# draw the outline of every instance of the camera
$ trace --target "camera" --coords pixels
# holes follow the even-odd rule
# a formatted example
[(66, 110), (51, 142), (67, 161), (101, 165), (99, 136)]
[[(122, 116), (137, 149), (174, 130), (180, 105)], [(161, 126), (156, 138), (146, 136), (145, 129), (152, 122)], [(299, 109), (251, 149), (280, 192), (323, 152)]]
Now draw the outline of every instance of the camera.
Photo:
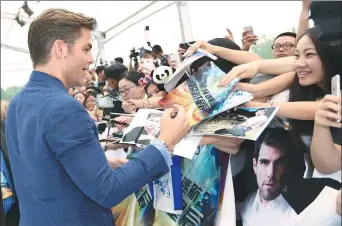
[(109, 95), (98, 94), (95, 100), (96, 102), (97, 107), (103, 111), (104, 115), (110, 115), (110, 113), (124, 113), (124, 111), (122, 107), (122, 101)]
[(133, 59), (134, 61), (138, 61), (138, 58), (136, 57), (138, 57), (140, 53), (134, 48), (131, 50), (130, 49), (130, 53), (129, 58)]

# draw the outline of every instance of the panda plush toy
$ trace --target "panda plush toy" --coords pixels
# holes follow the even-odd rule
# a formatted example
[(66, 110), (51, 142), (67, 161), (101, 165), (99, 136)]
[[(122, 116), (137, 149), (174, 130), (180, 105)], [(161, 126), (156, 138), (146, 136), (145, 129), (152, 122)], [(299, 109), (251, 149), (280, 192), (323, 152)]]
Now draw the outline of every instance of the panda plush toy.
[[(151, 77), (154, 83), (157, 84), (158, 89), (161, 90), (165, 91), (164, 85), (173, 75), (176, 70), (176, 68), (172, 67), (167, 64), (165, 64), (158, 67), (154, 70), (151, 73)], [(182, 79), (178, 82), (177, 86), (185, 81), (188, 77), (187, 75), (186, 75), (182, 77)]]
[(151, 76), (154, 82), (159, 85), (161, 84), (165, 84), (173, 75), (173, 74), (176, 70), (175, 68), (171, 67), (168, 65), (163, 65), (158, 67), (153, 71), (151, 72), (152, 76)]

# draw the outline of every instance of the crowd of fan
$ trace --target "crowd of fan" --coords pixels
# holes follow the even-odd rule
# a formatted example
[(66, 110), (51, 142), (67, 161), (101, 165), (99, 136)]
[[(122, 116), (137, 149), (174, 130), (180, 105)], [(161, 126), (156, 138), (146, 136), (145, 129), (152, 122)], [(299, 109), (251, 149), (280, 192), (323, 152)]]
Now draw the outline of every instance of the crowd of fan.
[[(181, 58), (192, 54), (196, 49), (201, 48), (217, 56), (218, 60), (214, 62), (223, 71), (228, 73), (226, 80), (222, 81), (222, 85), (226, 85), (235, 77), (239, 77), (240, 81), (235, 88), (247, 91), (254, 95), (254, 100), (245, 104), (246, 107), (264, 107), (279, 106), (279, 111), (275, 114), (289, 123), (289, 132), (291, 139), (296, 150), (303, 154), (305, 173), (299, 170), (304, 178), (327, 177), (341, 184), (341, 97), (331, 96), (331, 78), (337, 74), (342, 74), (341, 64), (342, 60), (341, 49), (327, 45), (319, 40), (320, 29), (316, 27), (309, 29), (309, 23), (306, 19), (309, 14), (309, 5), (303, 1), (303, 7), (300, 17), (297, 33), (289, 32), (283, 32), (275, 37), (271, 47), (274, 60), (265, 60), (250, 50), (251, 45), (258, 45), (258, 36), (249, 30), (243, 31), (242, 48), (237, 45), (231, 34), (223, 38), (216, 38), (207, 42), (203, 41), (192, 42), (191, 47), (186, 49), (178, 48)], [(99, 66), (95, 69), (87, 72), (85, 86), (69, 88), (69, 92), (78, 102), (84, 106), (95, 121), (102, 121), (104, 114), (103, 110), (98, 108), (96, 104), (97, 95), (109, 96), (115, 100), (121, 100), (123, 113), (135, 113), (140, 109), (148, 108), (161, 109), (157, 102), (167, 94), (163, 86), (158, 85), (152, 79), (146, 83), (141, 81), (156, 68), (156, 62), (160, 65), (167, 63), (174, 66), (168, 55), (164, 54), (161, 47), (158, 45), (153, 48), (159, 52), (147, 51), (136, 65), (131, 57), (127, 68), (121, 58), (116, 58), (113, 64), (105, 66)], [(243, 142), (237, 142), (223, 145), (219, 150), (234, 154), (242, 149)], [(116, 120), (123, 123), (130, 124), (133, 118), (129, 116), (119, 116)], [(341, 213), (339, 196), (336, 212)], [(1, 103), (2, 111), (1, 115), (3, 121), (6, 114)], [(278, 144), (268, 144), (277, 148)], [(277, 139), (275, 143), (283, 142)]]

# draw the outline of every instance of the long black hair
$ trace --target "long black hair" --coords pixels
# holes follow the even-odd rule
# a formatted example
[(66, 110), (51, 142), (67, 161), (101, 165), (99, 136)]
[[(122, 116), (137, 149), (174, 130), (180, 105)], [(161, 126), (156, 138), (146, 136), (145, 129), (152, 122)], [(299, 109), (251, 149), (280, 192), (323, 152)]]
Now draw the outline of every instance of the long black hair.
[[(341, 53), (341, 49), (337, 49), (323, 43), (319, 41), (319, 36), (321, 35), (321, 31), (319, 27), (315, 27), (306, 31), (299, 39), (306, 35), (310, 38), (314, 45), (317, 53), (321, 61), (323, 69), (323, 78), (324, 88), (322, 89), (317, 85), (315, 84), (307, 86), (300, 86), (298, 75), (296, 75), (290, 87), (290, 93), (289, 100), (290, 102), (303, 101), (317, 101), (325, 95), (331, 93), (331, 78), (337, 74), (341, 72), (341, 65), (342, 60)], [(305, 145), (301, 137), (303, 135), (312, 136), (313, 131), (314, 121), (312, 120), (300, 120), (290, 119), (290, 125), (291, 135), (293, 140), (296, 147), (299, 151), (309, 151), (309, 147)]]

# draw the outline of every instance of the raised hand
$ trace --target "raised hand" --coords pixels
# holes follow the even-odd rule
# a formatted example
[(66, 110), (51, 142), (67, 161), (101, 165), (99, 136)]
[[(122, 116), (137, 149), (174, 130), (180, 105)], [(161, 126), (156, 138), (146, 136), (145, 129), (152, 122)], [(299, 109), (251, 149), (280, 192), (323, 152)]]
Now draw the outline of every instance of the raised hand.
[(233, 67), (233, 68), (223, 79), (220, 83), (219, 86), (224, 87), (222, 86), (227, 86), (233, 79), (237, 78), (240, 80), (246, 78), (251, 78), (257, 74), (258, 70), (258, 65), (253, 62), (245, 64), (244, 64)]
[(325, 127), (332, 127), (341, 128), (341, 122), (342, 118), (341, 111), (341, 95), (340, 97), (331, 95), (325, 95), (319, 104), (315, 115), (315, 123), (320, 126)]
[(226, 28), (226, 30), (228, 34), (229, 35), (225, 35), (224, 38), (228, 39), (234, 42), (235, 42), (234, 37), (232, 31), (228, 28)]
[(126, 113), (135, 113), (136, 111), (136, 107), (132, 101), (128, 100), (122, 102), (122, 107)]
[(242, 37), (242, 49), (245, 51), (249, 51), (251, 45), (256, 43), (257, 39), (258, 41), (258, 36), (257, 36), (253, 34), (247, 34), (252, 30), (245, 30), (244, 32), (243, 30)]
[(195, 51), (201, 48), (202, 49), (212, 54), (214, 53), (214, 50), (215, 46), (208, 43), (208, 42), (201, 40), (203, 41), (199, 41), (195, 42), (192, 46), (191, 45), (188, 49), (183, 55), (183, 57), (187, 57), (192, 55)]

